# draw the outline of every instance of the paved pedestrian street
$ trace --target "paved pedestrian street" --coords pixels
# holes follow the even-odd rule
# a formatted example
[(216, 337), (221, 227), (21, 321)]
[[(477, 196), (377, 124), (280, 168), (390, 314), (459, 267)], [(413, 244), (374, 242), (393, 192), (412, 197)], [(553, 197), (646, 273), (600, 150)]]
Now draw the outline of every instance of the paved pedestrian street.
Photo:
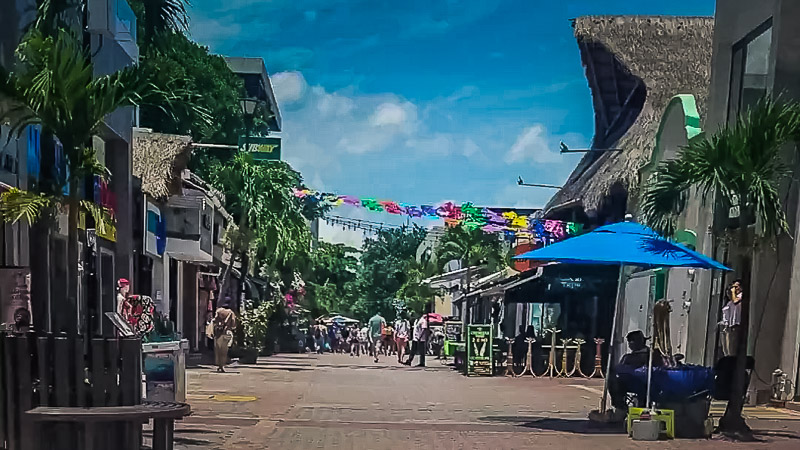
[[(327, 354), (323, 355), (278, 355), (260, 359), (256, 365), (230, 367), (228, 373), (218, 374), (208, 365), (190, 369), (188, 392), (193, 414), (178, 424), (175, 436), (177, 449), (301, 449), (312, 448), (371, 449), (392, 447), (450, 449), (490, 448), (494, 449), (543, 447), (556, 448), (705, 448), (732, 447), (797, 448), (800, 443), (800, 413), (760, 407), (746, 410), (746, 415), (762, 442), (755, 444), (732, 443), (715, 436), (712, 440), (678, 440), (654, 443), (633, 442), (620, 429), (594, 426), (586, 418), (589, 411), (597, 406), (603, 380), (507, 378), (466, 378), (434, 359), (426, 369), (400, 367), (393, 358), (384, 358), (376, 365), (370, 359)], [(714, 407), (713, 412), (719, 415), (725, 408)]]

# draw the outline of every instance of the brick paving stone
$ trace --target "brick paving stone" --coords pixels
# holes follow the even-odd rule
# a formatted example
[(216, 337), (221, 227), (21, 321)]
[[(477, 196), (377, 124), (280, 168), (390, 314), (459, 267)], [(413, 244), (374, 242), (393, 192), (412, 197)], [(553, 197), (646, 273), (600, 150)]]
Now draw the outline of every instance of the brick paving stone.
[(190, 368), (188, 391), (194, 414), (176, 426), (176, 449), (312, 449), (316, 448), (365, 449), (392, 447), (429, 449), (514, 448), (578, 448), (589, 446), (595, 449), (642, 448), (757, 448), (800, 448), (800, 414), (764, 408), (749, 410), (751, 427), (760, 431), (763, 442), (752, 444), (733, 444), (717, 438), (709, 440), (678, 440), (654, 443), (633, 442), (621, 431), (594, 427), (586, 418), (589, 411), (597, 407), (603, 380), (508, 378), (467, 378), (434, 360), (427, 369), (408, 368), (397, 364), (395, 359), (385, 358), (376, 365), (368, 358), (352, 358), (347, 355), (278, 355), (260, 359), (257, 365), (231, 367), (228, 374), (216, 374), (210, 367)]

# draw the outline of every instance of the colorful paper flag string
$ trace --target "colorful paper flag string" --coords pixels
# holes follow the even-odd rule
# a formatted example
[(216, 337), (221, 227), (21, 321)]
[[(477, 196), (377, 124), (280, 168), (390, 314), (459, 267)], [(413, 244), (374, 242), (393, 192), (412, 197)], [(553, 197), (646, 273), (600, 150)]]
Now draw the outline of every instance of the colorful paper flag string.
[(582, 233), (583, 225), (579, 223), (540, 219), (524, 215), (514, 211), (495, 211), (488, 208), (478, 207), (469, 202), (459, 205), (449, 202), (436, 205), (415, 205), (371, 198), (364, 198), (320, 192), (307, 189), (294, 189), (294, 195), (298, 198), (320, 202), (332, 207), (344, 205), (364, 208), (371, 211), (408, 216), (414, 218), (444, 219), (446, 225), (451, 226), (464, 225), (471, 228), (480, 228), (485, 231), (494, 233), (503, 232), (508, 237), (528, 237), (549, 243)]

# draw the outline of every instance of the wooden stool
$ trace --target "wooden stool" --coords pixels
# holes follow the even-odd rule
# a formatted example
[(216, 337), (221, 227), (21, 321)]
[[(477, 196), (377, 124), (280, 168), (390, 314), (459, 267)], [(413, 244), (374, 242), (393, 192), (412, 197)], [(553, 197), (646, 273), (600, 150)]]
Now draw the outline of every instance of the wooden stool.
[(573, 367), (568, 376), (571, 377), (576, 373), (581, 377), (587, 377), (581, 370), (581, 346), (587, 342), (580, 338), (576, 338), (571, 341), (577, 346), (574, 359), (574, 363)]
[(603, 378), (605, 377), (603, 372), (602, 363), (602, 344), (606, 341), (601, 338), (595, 338), (594, 341), (596, 343), (596, 347), (595, 366), (593, 372), (589, 376), (589, 378), (593, 378), (598, 377)]

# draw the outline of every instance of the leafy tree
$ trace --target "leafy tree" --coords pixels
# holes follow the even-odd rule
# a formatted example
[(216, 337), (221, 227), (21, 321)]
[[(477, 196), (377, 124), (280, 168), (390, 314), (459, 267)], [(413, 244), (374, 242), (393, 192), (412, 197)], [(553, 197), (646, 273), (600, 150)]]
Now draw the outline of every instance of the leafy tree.
[(436, 249), (435, 255), (441, 270), (446, 263), (452, 260), (459, 260), (466, 267), (482, 264), (486, 264), (491, 271), (498, 270), (506, 265), (505, 253), (501, 242), (495, 234), (485, 232), (479, 228), (474, 228), (463, 225), (447, 228)]
[(174, 32), (179, 33), (188, 29), (189, 20), (187, 10), (188, 1), (184, 0), (127, 0), (132, 9), (137, 16), (138, 33), (138, 44), (146, 50), (155, 45), (165, 47), (166, 43), (159, 41), (164, 35)]
[(713, 194), (726, 203), (739, 208), (739, 227), (736, 239), (739, 250), (737, 269), (742, 275), (743, 298), (741, 307), (742, 313), (733, 391), (724, 416), (720, 421), (720, 430), (742, 437), (749, 437), (750, 431), (742, 416), (745, 383), (750, 309), (750, 270), (754, 249), (748, 235), (748, 225), (756, 223), (756, 235), (762, 238), (772, 238), (788, 230), (785, 214), (779, 194), (779, 186), (790, 174), (780, 155), (783, 145), (797, 139), (800, 128), (800, 105), (763, 98), (757, 106), (740, 116), (732, 126), (723, 128), (709, 138), (692, 141), (678, 153), (677, 158), (660, 163), (645, 190), (641, 206), (644, 222), (667, 235), (674, 232), (676, 222), (684, 208), (691, 189), (695, 189), (704, 195)]
[(109, 75), (94, 77), (94, 68), (89, 55), (76, 35), (63, 29), (54, 30), (41, 20), (41, 28), (35, 27), (28, 32), (17, 50), (17, 64), (13, 73), (0, 68), (0, 93), (11, 106), (1, 114), (13, 124), (12, 134), (18, 135), (27, 125), (40, 124), (46, 133), (57, 137), (66, 158), (66, 176), (58, 189), (48, 193), (13, 191), (3, 196), (3, 217), (7, 220), (37, 221), (45, 209), (53, 212), (60, 207), (66, 207), (68, 216), (67, 275), (67, 307), (74, 309), (61, 317), (66, 327), (70, 326), (78, 296), (78, 221), (80, 208), (90, 212), (98, 226), (102, 226), (104, 213), (100, 207), (82, 199), (82, 185), (89, 176), (107, 176), (107, 170), (98, 162), (90, 141), (107, 115), (122, 107), (137, 105), (149, 101), (156, 101), (167, 111), (180, 99), (154, 85), (148, 72), (138, 65), (130, 66)]
[(397, 292), (397, 297), (404, 302), (404, 305), (407, 310), (417, 314), (424, 313), (427, 306), (434, 300), (436, 291), (423, 281), (441, 272), (440, 271), (432, 255), (426, 254), (419, 259), (413, 258), (406, 261), (406, 281)]
[(324, 314), (337, 313), (348, 315), (352, 313), (357, 291), (355, 284), (358, 268), (357, 249), (340, 244), (333, 244), (321, 241), (317, 247), (309, 256), (309, 266), (304, 277), (307, 282), (306, 302), (313, 316), (317, 317)]
[(407, 280), (407, 262), (416, 257), (416, 251), (425, 238), (427, 231), (422, 228), (415, 226), (411, 228), (405, 227), (380, 231), (376, 238), (366, 239), (360, 262), (358, 286), (360, 293), (360, 297), (353, 311), (358, 318), (365, 319), (378, 312), (388, 319), (395, 316), (395, 301), (397, 292)]
[[(230, 70), (223, 57), (211, 54), (208, 48), (191, 41), (183, 33), (173, 32), (160, 35), (160, 46), (149, 49), (142, 63), (144, 69), (152, 72), (156, 83), (162, 85), (169, 82), (175, 83), (175, 87), (195, 94), (197, 107), (215, 119), (208, 121), (199, 116), (197, 110), (187, 110), (169, 114), (157, 106), (143, 106), (140, 110), (140, 119), (143, 126), (165, 133), (191, 135), (194, 141), (221, 144), (236, 144), (244, 129), (240, 100), (245, 94), (242, 80)], [(204, 178), (208, 178), (207, 168), (216, 160), (228, 161), (234, 153), (230, 150), (210, 151), (203, 150), (191, 163), (192, 169)]]
[(258, 261), (274, 267), (296, 255), (308, 252), (310, 241), (310, 232), (305, 218), (302, 213), (303, 208), (301, 202), (292, 194), (292, 188), (301, 184), (301, 175), (284, 162), (258, 163), (254, 161), (252, 155), (245, 153), (238, 153), (228, 164), (217, 163), (210, 174), (210, 182), (225, 194), (226, 207), (238, 225), (237, 229), (228, 233), (232, 248), (232, 256), (230, 264), (223, 274), (221, 284), (226, 284), (234, 259), (242, 257), (246, 267), (250, 255)]

